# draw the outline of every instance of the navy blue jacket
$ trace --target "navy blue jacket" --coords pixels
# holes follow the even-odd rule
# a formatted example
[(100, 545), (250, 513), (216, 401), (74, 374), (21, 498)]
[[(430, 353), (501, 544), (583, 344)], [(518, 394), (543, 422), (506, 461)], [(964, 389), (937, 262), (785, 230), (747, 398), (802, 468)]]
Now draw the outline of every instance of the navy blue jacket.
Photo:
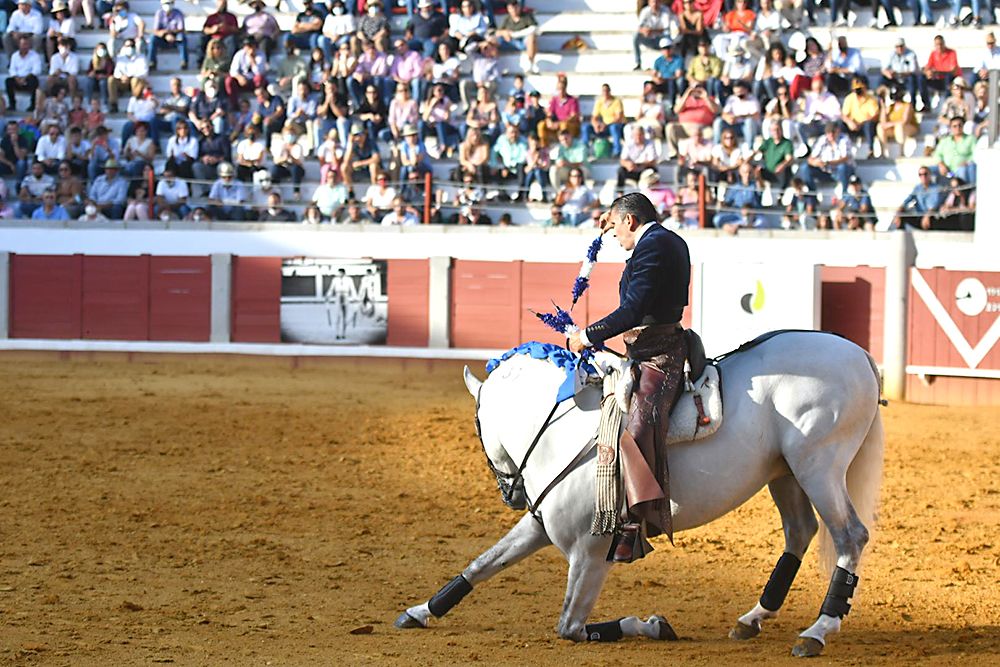
[(642, 235), (625, 267), (619, 285), (620, 307), (601, 320), (587, 327), (586, 336), (592, 344), (602, 342), (637, 326), (679, 322), (687, 305), (690, 279), (690, 259), (687, 244), (680, 236), (658, 224), (654, 223)]

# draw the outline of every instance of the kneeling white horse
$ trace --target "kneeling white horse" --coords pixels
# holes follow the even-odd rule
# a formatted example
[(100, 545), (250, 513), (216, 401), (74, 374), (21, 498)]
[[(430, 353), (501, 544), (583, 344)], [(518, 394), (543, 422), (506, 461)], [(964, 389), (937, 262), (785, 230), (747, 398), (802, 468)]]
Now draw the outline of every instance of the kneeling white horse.
[[(799, 635), (792, 654), (808, 657), (822, 652), (829, 633), (838, 631), (858, 581), (857, 570), (872, 524), (881, 479), (883, 434), (879, 411), (880, 383), (874, 362), (864, 350), (839, 336), (817, 332), (785, 332), (719, 361), (726, 416), (717, 432), (700, 441), (668, 447), (673, 527), (677, 531), (698, 527), (735, 509), (767, 484), (782, 520), (786, 546), (757, 604), (737, 621), (729, 636), (745, 640), (760, 634), (762, 621), (775, 617), (791, 586), (805, 552), (819, 528), (813, 507), (829, 533), (823, 536), (830, 567), (834, 549), (836, 566), (817, 621)], [(624, 636), (674, 638), (667, 621), (655, 615), (643, 622), (636, 616), (600, 623), (586, 623), (612, 564), (607, 561), (611, 537), (591, 535), (596, 459), (594, 443), (600, 419), (601, 388), (589, 386), (558, 405), (522, 472), (530, 511), (502, 539), (478, 558), (427, 602), (407, 609), (395, 623), (400, 628), (426, 627), (431, 616), (441, 617), (476, 586), (545, 546), (554, 544), (569, 561), (568, 586), (557, 632), (569, 640), (616, 640)], [(549, 361), (518, 355), (503, 361), (483, 383), (466, 370), (465, 383), (477, 401), (481, 440), (495, 472), (513, 476), (543, 424), (565, 374)], [(553, 487), (551, 475), (535, 474), (566, 458), (567, 449), (576, 460)], [(598, 363), (623, 363), (607, 356)]]

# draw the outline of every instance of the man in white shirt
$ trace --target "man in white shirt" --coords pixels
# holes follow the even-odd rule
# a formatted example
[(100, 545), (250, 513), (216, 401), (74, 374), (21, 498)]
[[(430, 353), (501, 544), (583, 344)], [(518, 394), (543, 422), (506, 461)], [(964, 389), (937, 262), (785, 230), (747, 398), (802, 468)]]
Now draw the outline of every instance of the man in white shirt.
[(29, 92), (30, 96), (28, 111), (34, 111), (36, 100), (36, 92), (39, 86), (39, 77), (43, 70), (43, 61), (39, 51), (31, 49), (32, 41), (29, 37), (20, 36), (18, 50), (11, 56), (5, 84), (8, 100), (8, 110), (13, 112), (16, 108), (15, 91)]
[(804, 97), (802, 118), (799, 127), (800, 138), (807, 145), (811, 145), (810, 140), (823, 134), (827, 123), (840, 120), (841, 114), (841, 104), (835, 95), (826, 90), (825, 82), (821, 73), (812, 78), (811, 89)]
[(124, 43), (115, 61), (115, 66), (111, 77), (107, 79), (108, 89), (108, 97), (110, 110), (114, 113), (118, 113), (118, 101), (121, 90), (129, 90), (134, 97), (140, 95), (145, 84), (145, 78), (149, 72), (148, 64), (144, 56), (138, 53), (133, 39), (127, 39)]
[(30, 0), (18, 0), (18, 8), (10, 15), (4, 40), (5, 53), (9, 56), (19, 47), (19, 41), (22, 36), (29, 39), (30, 48), (36, 52), (40, 53), (43, 47), (45, 31), (45, 21), (43, 15), (37, 10), (33, 8)]
[(59, 87), (67, 87), (70, 96), (75, 95), (78, 87), (77, 76), (79, 72), (79, 62), (77, 56), (71, 49), (71, 40), (60, 37), (57, 50), (50, 59), (49, 64), (48, 77), (44, 88), (46, 96), (54, 96)]
[(761, 107), (756, 97), (750, 93), (749, 84), (743, 80), (735, 80), (733, 84), (733, 93), (725, 102), (721, 114), (713, 123), (714, 138), (717, 143), (721, 142), (721, 136), (724, 129), (731, 129), (742, 137), (743, 144), (752, 147), (759, 130)]
[(406, 206), (404, 201), (401, 196), (396, 196), (392, 201), (392, 210), (382, 218), (381, 223), (384, 226), (400, 225), (407, 226), (417, 225), (419, 221), (416, 214)]
[(635, 64), (634, 71), (642, 70), (640, 46), (644, 46), (657, 51), (662, 50), (665, 40), (671, 40), (679, 31), (679, 25), (676, 18), (669, 8), (663, 4), (661, 0), (648, 0), (648, 6), (639, 11), (637, 32), (634, 37), (633, 42)]
[(974, 74), (978, 80), (988, 80), (990, 70), (996, 69), (1000, 70), (1000, 49), (996, 44), (995, 32), (991, 31), (986, 34), (986, 50), (982, 55), (979, 63), (974, 70)]
[(191, 211), (187, 203), (190, 194), (188, 184), (182, 179), (177, 178), (174, 169), (169, 165), (164, 168), (161, 179), (159, 179), (155, 190), (156, 209), (160, 216), (164, 213), (182, 219)]
[(797, 174), (811, 191), (816, 191), (816, 184), (817, 180), (829, 182), (836, 180), (841, 186), (841, 191), (846, 192), (849, 179), (854, 173), (851, 144), (847, 136), (841, 132), (839, 120), (826, 124), (824, 135), (815, 142), (806, 163), (802, 165)]
[(47, 133), (41, 137), (36, 144), (35, 155), (36, 159), (43, 164), (45, 173), (56, 175), (59, 163), (66, 158), (66, 139), (62, 135), (58, 124), (54, 123), (48, 126)]
[(356, 30), (356, 21), (354, 16), (346, 10), (343, 0), (332, 2), (332, 9), (323, 22), (322, 33), (318, 43), (328, 58), (332, 58), (336, 49), (343, 43), (348, 43)]
[(116, 55), (127, 40), (133, 40), (133, 45), (142, 44), (145, 30), (145, 25), (143, 20), (137, 13), (130, 11), (128, 0), (116, 0), (113, 7), (113, 11), (108, 25), (111, 41), (112, 53)]
[(621, 155), (617, 178), (617, 186), (616, 191), (620, 193), (624, 189), (626, 179), (638, 180), (643, 171), (650, 169), (656, 170), (658, 155), (655, 143), (647, 137), (645, 130), (640, 124), (634, 123), (631, 127), (631, 138), (626, 143)]
[(918, 78), (920, 69), (916, 54), (907, 47), (904, 38), (897, 38), (893, 52), (884, 63), (881, 73), (881, 85), (885, 85), (892, 90), (903, 88), (909, 93), (911, 102), (916, 102)]

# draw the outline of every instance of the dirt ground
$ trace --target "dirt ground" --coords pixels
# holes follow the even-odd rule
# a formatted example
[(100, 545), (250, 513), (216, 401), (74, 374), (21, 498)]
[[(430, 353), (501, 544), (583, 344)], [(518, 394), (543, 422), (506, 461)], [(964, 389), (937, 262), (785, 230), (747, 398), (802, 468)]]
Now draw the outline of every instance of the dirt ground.
[[(814, 620), (825, 590), (813, 556), (808, 557), (780, 617), (752, 642), (735, 643), (725, 637), (734, 620), (753, 605), (782, 546), (779, 518), (766, 492), (715, 524), (679, 535), (676, 548), (657, 540), (655, 552), (640, 563), (615, 568), (593, 615), (600, 621), (632, 614), (664, 613), (682, 637), (677, 643), (631, 640), (612, 645), (574, 645), (556, 638), (554, 630), (564, 591), (566, 564), (551, 547), (482, 586), (430, 630), (397, 631), (391, 623), (405, 607), (425, 600), (514, 524), (517, 514), (503, 507), (474, 435), (471, 403), (454, 363), (276, 360), (23, 354), (0, 357), (0, 664), (103, 665), (169, 663), (189, 665), (470, 664), (524, 665), (786, 663), (795, 634)], [(842, 664), (1000, 664), (1000, 412), (893, 404), (884, 411), (888, 435), (881, 521), (853, 610), (819, 662)]]

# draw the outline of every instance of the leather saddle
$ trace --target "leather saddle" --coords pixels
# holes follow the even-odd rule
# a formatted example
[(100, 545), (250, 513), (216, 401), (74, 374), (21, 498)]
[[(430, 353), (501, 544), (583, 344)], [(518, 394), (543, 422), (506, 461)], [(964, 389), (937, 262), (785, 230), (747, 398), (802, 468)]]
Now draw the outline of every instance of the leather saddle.
[(719, 366), (707, 359), (703, 343), (699, 335), (691, 329), (684, 329), (688, 349), (685, 380), (681, 393), (670, 414), (665, 445), (696, 441), (713, 434), (721, 426), (723, 415), (721, 372)]

